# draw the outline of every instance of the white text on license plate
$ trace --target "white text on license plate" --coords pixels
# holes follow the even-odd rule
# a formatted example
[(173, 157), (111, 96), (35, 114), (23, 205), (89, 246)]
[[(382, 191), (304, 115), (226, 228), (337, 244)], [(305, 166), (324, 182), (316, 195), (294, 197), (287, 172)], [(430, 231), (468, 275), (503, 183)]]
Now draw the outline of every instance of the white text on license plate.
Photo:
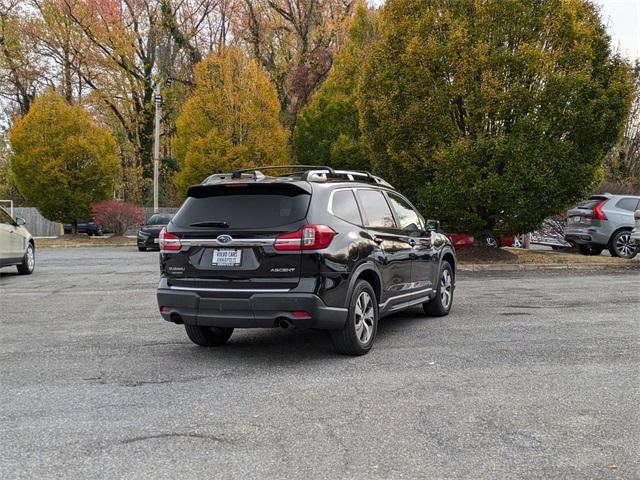
[(241, 263), (241, 255), (242, 251), (238, 249), (215, 249), (213, 251), (212, 266), (239, 266)]

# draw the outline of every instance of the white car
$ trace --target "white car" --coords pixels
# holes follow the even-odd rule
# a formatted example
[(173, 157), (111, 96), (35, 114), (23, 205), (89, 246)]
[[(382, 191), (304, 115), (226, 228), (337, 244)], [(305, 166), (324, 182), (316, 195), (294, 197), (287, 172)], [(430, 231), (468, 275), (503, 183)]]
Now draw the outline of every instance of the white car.
[(632, 242), (634, 242), (638, 245), (640, 245), (640, 209), (635, 211), (634, 215), (635, 223), (635, 227), (631, 234), (630, 238)]
[(29, 232), (24, 226), (26, 221), (19, 217), (13, 218), (2, 208), (0, 208), (0, 267), (12, 266), (15, 265), (20, 274), (29, 274), (33, 273), (35, 265), (35, 244), (33, 238)]

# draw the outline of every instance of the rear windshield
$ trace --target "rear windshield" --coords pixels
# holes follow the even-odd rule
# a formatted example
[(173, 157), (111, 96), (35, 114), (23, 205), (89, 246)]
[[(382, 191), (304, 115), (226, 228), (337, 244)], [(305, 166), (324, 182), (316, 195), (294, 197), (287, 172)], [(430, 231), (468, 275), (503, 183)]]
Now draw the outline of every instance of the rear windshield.
[(166, 225), (171, 221), (172, 217), (172, 215), (168, 214), (153, 214), (149, 219), (147, 223), (149, 225)]
[(595, 208), (598, 204), (604, 200), (606, 200), (606, 197), (590, 197), (589, 199), (582, 202), (577, 205), (576, 208), (589, 210)]
[(250, 194), (218, 195), (200, 198), (189, 197), (173, 218), (173, 224), (182, 227), (189, 227), (195, 224), (218, 223), (222, 226), (232, 229), (255, 229), (275, 227), (292, 223), (304, 219), (310, 202), (310, 195), (303, 193), (296, 195), (264, 194)]

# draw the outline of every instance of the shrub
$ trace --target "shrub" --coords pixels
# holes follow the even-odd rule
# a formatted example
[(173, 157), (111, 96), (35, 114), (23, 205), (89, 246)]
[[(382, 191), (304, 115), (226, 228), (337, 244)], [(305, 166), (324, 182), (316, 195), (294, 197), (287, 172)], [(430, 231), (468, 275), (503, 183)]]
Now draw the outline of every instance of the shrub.
[(111, 200), (92, 204), (93, 215), (97, 223), (101, 224), (105, 230), (109, 231), (117, 235), (122, 235), (130, 228), (140, 224), (144, 221), (144, 213), (142, 209), (132, 204), (124, 202), (120, 202), (115, 200)]

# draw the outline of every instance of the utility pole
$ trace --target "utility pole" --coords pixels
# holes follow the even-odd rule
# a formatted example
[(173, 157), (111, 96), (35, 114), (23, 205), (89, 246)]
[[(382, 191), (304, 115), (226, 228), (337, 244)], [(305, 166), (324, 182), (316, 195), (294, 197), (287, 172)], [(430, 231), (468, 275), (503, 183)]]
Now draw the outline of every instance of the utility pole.
[(155, 88), (154, 94), (155, 100), (155, 118), (154, 141), (154, 158), (153, 181), (153, 209), (154, 213), (158, 213), (159, 207), (158, 203), (159, 195), (159, 175), (160, 153), (160, 125), (162, 100), (160, 88), (160, 82), (157, 82)]

